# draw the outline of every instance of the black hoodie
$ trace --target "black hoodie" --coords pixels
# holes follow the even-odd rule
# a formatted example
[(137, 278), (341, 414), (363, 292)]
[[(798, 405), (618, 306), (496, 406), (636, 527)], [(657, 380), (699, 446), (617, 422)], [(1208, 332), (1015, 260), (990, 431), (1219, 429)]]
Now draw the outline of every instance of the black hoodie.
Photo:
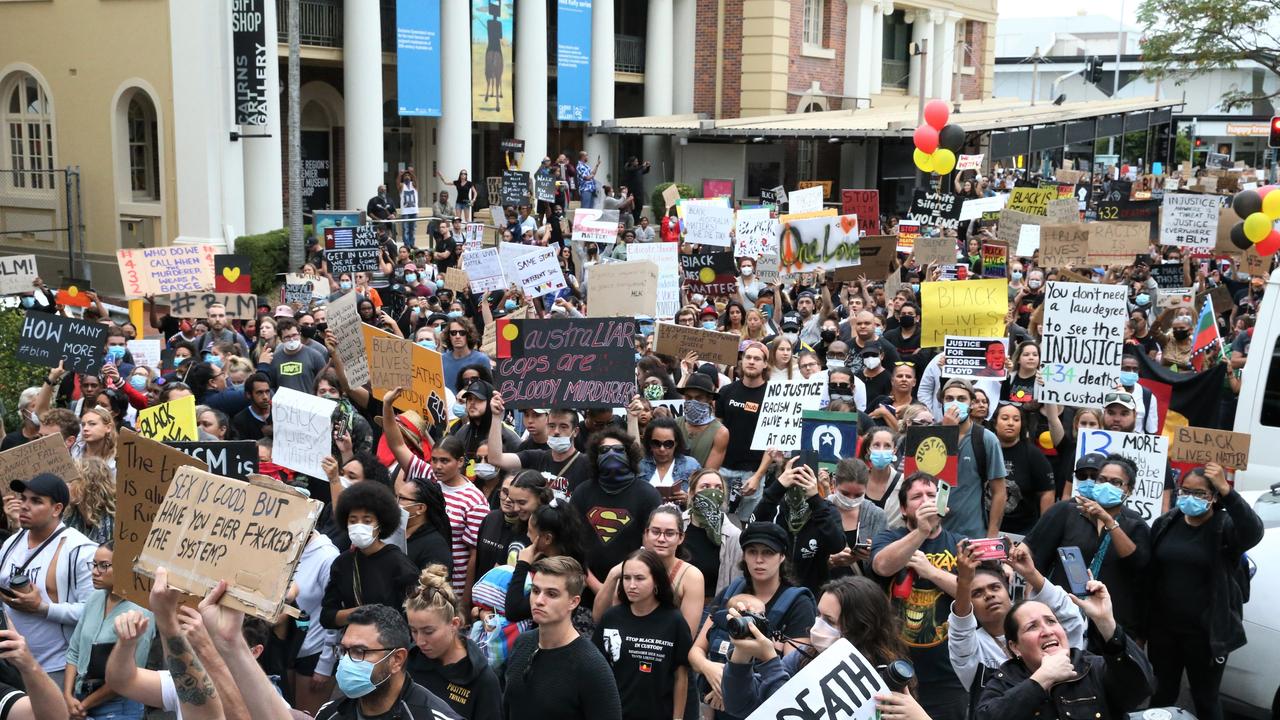
[(431, 693), (444, 700), (465, 720), (499, 720), (503, 717), (501, 704), (502, 692), (497, 678), (479, 647), (468, 638), (462, 638), (466, 645), (467, 653), (463, 659), (450, 665), (442, 665), (439, 661), (428, 658), (416, 647), (411, 649), (407, 664), (407, 671), (414, 682), (428, 689)]

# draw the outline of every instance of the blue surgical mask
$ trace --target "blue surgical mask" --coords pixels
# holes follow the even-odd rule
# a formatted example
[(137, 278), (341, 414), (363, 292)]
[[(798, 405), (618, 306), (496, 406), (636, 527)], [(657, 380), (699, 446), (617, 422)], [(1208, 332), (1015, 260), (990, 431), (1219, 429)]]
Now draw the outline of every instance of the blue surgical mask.
[(1096, 483), (1093, 489), (1093, 499), (1097, 502), (1104, 508), (1112, 508), (1123, 502), (1124, 498), (1124, 493), (1122, 489), (1109, 483)]
[(1138, 382), (1139, 376), (1138, 372), (1122, 371), (1119, 374), (1121, 384), (1126, 387), (1133, 387)]
[(1096, 485), (1095, 481), (1091, 480), (1081, 480), (1076, 482), (1075, 487), (1078, 495), (1086, 499), (1093, 500), (1094, 498), (1094, 492)]
[(896, 459), (895, 453), (890, 450), (871, 450), (869, 454), (869, 458), (873, 467), (877, 469), (883, 469), (893, 464)]
[(216, 355), (207, 355), (205, 358), (205, 362), (216, 367), (222, 367), (223, 361), (221, 357)]
[(440, 289), (444, 287), (444, 280), (442, 279), (438, 279), (435, 281), (435, 285), (437, 289)]
[(1136, 295), (1135, 301), (1136, 305), (1141, 306), (1145, 306), (1149, 304), (1150, 300), (1150, 296), (1146, 293), (1140, 293)]
[(136, 390), (140, 392), (145, 390), (147, 383), (146, 377), (139, 375), (131, 375), (129, 379), (130, 385)]
[(459, 310), (450, 310), (447, 314), (448, 319), (458, 319), (463, 316), (463, 312)]
[(511, 312), (517, 309), (518, 305), (514, 299), (507, 299), (504, 303), (504, 308), (507, 312)]
[(1204, 514), (1209, 510), (1210, 506), (1209, 502), (1201, 498), (1190, 496), (1179, 496), (1176, 503), (1178, 509), (1186, 515), (1190, 517), (1198, 517)]
[(244, 388), (244, 382), (236, 383), (230, 383), (230, 381), (227, 385), (227, 389), (234, 392), (243, 392)]
[(417, 342), (418, 345), (426, 349), (433, 350), (437, 350), (437, 345), (435, 341), (430, 339), (424, 339)]
[(108, 359), (114, 363), (119, 363), (124, 357), (127, 349), (123, 346), (108, 346), (107, 351)]
[(454, 402), (451, 408), (452, 415), (457, 418), (461, 418), (465, 416), (466, 412), (466, 408), (464, 403)]
[(358, 698), (368, 695), (378, 687), (371, 679), (373, 671), (377, 664), (390, 657), (390, 652), (376, 663), (367, 660), (357, 661), (351, 659), (349, 655), (343, 655), (338, 662), (336, 677), (337, 685), (344, 695), (350, 698)]
[(1011, 279), (1015, 281), (1020, 281), (1023, 279), (1024, 275), (1022, 271), (1012, 271), (1011, 275)]
[(944, 410), (955, 410), (959, 421), (963, 422), (967, 420), (969, 416), (969, 402), (951, 401), (944, 404)]
[(406, 283), (413, 283), (418, 279), (418, 275), (414, 273), (407, 273), (404, 277)]
[(23, 296), (20, 301), (22, 308), (26, 309), (30, 309), (35, 306), (35, 301), (34, 297), (30, 296)]
[(175, 356), (173, 359), (173, 364), (175, 368), (181, 365), (187, 358), (183, 356)]
[(339, 286), (341, 290), (346, 291), (352, 289), (353, 285), (350, 281), (340, 281)]
[(714, 321), (704, 321), (702, 324), (702, 328), (706, 330), (713, 331), (717, 330), (717, 323)]
[(920, 284), (918, 283), (913, 283), (912, 282), (911, 287), (914, 293), (919, 294), (920, 290)]

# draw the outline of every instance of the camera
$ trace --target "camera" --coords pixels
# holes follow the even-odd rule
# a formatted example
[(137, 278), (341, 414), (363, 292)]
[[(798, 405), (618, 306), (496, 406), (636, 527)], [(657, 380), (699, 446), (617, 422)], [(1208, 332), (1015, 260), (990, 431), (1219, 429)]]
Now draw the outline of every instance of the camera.
[(31, 581), (25, 573), (15, 569), (11, 574), (9, 582), (9, 586), (14, 589), (25, 588)]
[(903, 692), (914, 678), (914, 666), (906, 660), (897, 660), (885, 665), (876, 666), (882, 678), (893, 692)]
[(746, 639), (752, 637), (750, 626), (755, 625), (765, 637), (770, 636), (771, 631), (767, 617), (763, 614), (750, 611), (741, 613), (740, 617), (727, 617), (726, 622), (726, 627), (731, 638), (736, 639)]

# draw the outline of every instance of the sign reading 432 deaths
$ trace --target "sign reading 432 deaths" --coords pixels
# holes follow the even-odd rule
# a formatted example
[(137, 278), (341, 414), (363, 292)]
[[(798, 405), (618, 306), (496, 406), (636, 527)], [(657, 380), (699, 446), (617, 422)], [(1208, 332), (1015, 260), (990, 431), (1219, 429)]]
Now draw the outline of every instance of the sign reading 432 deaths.
[(1038, 400), (1049, 403), (1102, 408), (1105, 393), (1113, 392), (1118, 381), (1124, 338), (1124, 327), (1127, 316), (1127, 288), (1123, 286), (1060, 282), (1048, 282), (1044, 313), (1041, 375), (1044, 383), (1037, 386)]

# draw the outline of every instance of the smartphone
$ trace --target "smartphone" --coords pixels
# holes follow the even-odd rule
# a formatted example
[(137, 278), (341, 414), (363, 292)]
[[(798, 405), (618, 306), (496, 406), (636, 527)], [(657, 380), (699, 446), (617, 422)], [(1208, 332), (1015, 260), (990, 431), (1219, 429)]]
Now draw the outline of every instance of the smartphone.
[(868, 537), (864, 538), (859, 531), (855, 533), (855, 541), (853, 547), (855, 549), (863, 549), (870, 550), (872, 543), (872, 538)]
[(945, 517), (948, 511), (948, 503), (951, 487), (949, 483), (942, 481), (938, 484), (936, 499), (938, 515)]
[(819, 455), (817, 451), (809, 450), (801, 450), (798, 454), (797, 466), (808, 466), (814, 474), (815, 478), (818, 477), (820, 466), (819, 459)]
[(1067, 577), (1070, 591), (1078, 597), (1084, 597), (1089, 594), (1087, 590), (1088, 572), (1081, 550), (1075, 546), (1058, 547), (1058, 555)]
[(966, 541), (968, 546), (974, 549), (974, 556), (981, 561), (1002, 561), (1008, 559), (1008, 548), (1003, 538), (979, 538)]

